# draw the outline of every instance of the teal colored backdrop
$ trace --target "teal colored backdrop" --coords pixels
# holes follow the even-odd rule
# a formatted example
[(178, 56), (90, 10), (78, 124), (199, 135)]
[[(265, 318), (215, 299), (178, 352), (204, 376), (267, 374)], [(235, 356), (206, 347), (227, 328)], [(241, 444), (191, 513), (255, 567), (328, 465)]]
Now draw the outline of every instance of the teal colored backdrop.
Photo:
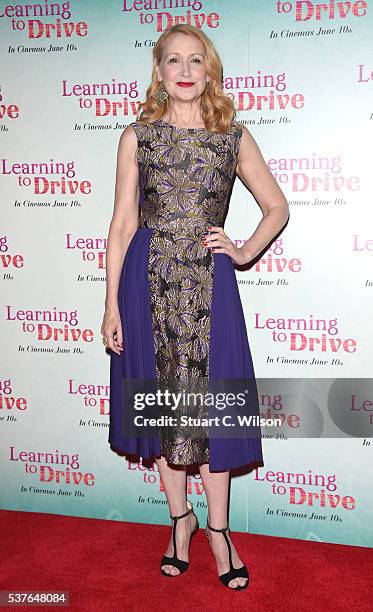
[[(265, 467), (232, 479), (230, 523), (232, 530), (371, 547), (373, 543), (370, 509), (372, 505), (372, 445), (369, 433), (372, 393), (360, 394), (353, 418), (364, 424), (366, 436), (344, 434), (331, 414), (331, 388), (340, 379), (369, 379), (371, 373), (372, 251), (372, 45), (372, 2), (328, 3), (318, 10), (316, 3), (251, 0), (184, 2), (177, 8), (157, 8), (157, 2), (110, 1), (54, 2), (60, 13), (48, 14), (51, 4), (41, 4), (43, 15), (32, 2), (0, 4), (1, 249), (0, 335), (2, 340), (0, 386), (0, 430), (1, 508), (169, 525), (167, 503), (156, 469), (132, 463), (112, 452), (108, 444), (109, 358), (102, 344), (100, 330), (104, 310), (106, 238), (113, 209), (117, 144), (123, 129), (136, 118), (138, 104), (143, 101), (150, 77), (152, 46), (165, 28), (181, 20), (200, 26), (215, 44), (223, 61), (225, 90), (234, 98), (238, 117), (257, 140), (266, 162), (289, 200), (290, 218), (287, 228), (250, 271), (236, 271), (260, 391), (268, 379), (291, 379), (295, 388), (300, 377), (315, 380), (312, 399), (321, 414), (321, 438), (292, 438), (287, 424), (282, 436), (263, 439)], [(252, 235), (262, 215), (250, 192), (237, 178), (224, 231), (239, 245)], [(270, 395), (261, 395), (263, 413), (269, 408), (287, 418), (291, 405), (273, 380)], [(198, 475), (189, 478), (189, 493), (203, 526), (207, 509), (202, 483)]]

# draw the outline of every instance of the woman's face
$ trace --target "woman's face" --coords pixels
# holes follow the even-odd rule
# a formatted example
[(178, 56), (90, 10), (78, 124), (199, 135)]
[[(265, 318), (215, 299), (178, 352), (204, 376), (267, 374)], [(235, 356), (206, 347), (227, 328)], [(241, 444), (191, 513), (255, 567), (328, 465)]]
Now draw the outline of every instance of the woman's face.
[(204, 91), (208, 78), (205, 62), (205, 52), (204, 45), (196, 37), (180, 33), (176, 33), (167, 38), (163, 52), (161, 62), (156, 68), (158, 79), (162, 80), (164, 87), (172, 99), (183, 101), (190, 101), (200, 96)]

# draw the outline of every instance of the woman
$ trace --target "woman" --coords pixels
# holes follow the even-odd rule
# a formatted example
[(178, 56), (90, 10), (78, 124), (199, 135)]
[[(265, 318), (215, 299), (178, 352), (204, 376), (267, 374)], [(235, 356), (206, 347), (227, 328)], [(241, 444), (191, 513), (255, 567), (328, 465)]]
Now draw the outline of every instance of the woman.
[[(202, 31), (190, 25), (175, 25), (160, 36), (153, 50), (153, 74), (139, 119), (125, 129), (119, 141), (114, 211), (110, 226), (107, 250), (107, 290), (102, 328), (103, 342), (111, 350), (109, 441), (112, 447), (144, 458), (155, 457), (166, 494), (172, 521), (170, 542), (161, 562), (161, 574), (174, 577), (187, 570), (190, 538), (198, 527), (198, 520), (186, 495), (186, 465), (198, 464), (208, 503), (207, 534), (216, 562), (218, 576), (225, 586), (238, 590), (247, 587), (249, 575), (232, 542), (227, 521), (230, 468), (262, 462), (261, 437), (213, 435), (204, 418), (211, 414), (204, 405), (181, 404), (169, 411), (159, 406), (148, 409), (148, 415), (176, 415), (176, 424), (157, 420), (156, 432), (134, 426), (136, 411), (128, 399), (125, 388), (130, 379), (144, 381), (157, 380), (158, 388), (177, 390), (188, 388), (206, 389), (206, 381), (214, 379), (255, 380), (243, 313), (233, 264), (246, 264), (262, 251), (283, 226), (288, 217), (287, 201), (266, 165), (255, 141), (246, 128), (234, 120), (234, 105), (222, 89), (222, 65), (213, 44)], [(238, 248), (223, 230), (223, 219), (235, 173), (258, 200), (263, 216), (254, 234)], [(180, 415), (197, 415), (196, 424), (180, 427)]]

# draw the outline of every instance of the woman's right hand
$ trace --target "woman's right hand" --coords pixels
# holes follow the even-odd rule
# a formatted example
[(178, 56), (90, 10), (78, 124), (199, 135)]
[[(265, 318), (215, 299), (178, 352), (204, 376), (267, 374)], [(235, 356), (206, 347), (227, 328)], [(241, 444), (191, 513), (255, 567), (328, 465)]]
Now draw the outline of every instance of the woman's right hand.
[(124, 348), (123, 345), (123, 338), (121, 320), (119, 310), (120, 308), (106, 307), (101, 328), (101, 334), (106, 340), (105, 346), (113, 351), (117, 354), (120, 355)]

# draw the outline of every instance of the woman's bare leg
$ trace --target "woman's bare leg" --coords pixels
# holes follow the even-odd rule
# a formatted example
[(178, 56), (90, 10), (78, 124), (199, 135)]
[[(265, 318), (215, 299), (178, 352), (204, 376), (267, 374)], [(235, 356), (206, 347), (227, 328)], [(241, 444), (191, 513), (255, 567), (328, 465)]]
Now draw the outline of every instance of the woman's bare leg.
[[(156, 460), (166, 495), (171, 516), (178, 516), (183, 514), (188, 510), (186, 502), (186, 468), (171, 468), (163, 457)], [(188, 561), (188, 555), (190, 536), (196, 525), (195, 515), (191, 514), (177, 522), (176, 537), (177, 555), (180, 560)], [(175, 575), (180, 573), (178, 569), (171, 565), (166, 565), (162, 568), (168, 573)], [(165, 555), (170, 556), (174, 555), (172, 536), (172, 531), (170, 541)], [(171, 521), (172, 525), (175, 522)]]
[[(226, 527), (228, 520), (228, 511), (229, 471), (219, 472), (210, 472), (208, 463), (200, 466), (200, 472), (206, 494), (208, 505), (208, 521), (211, 526), (216, 529), (220, 529)], [(229, 564), (228, 549), (226, 542), (222, 533), (216, 533), (208, 530), (209, 539), (216, 561), (218, 575), (221, 575), (230, 570)], [(233, 566), (237, 568), (243, 565), (239, 557), (227, 533), (228, 538), (231, 542)], [(247, 579), (239, 577), (230, 581), (228, 585), (232, 588), (245, 585)]]

